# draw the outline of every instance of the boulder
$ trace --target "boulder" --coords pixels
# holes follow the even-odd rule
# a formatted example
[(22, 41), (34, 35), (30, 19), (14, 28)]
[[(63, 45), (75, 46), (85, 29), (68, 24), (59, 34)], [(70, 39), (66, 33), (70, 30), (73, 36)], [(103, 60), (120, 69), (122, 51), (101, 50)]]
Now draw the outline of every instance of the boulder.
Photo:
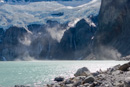
[(94, 82), (95, 78), (92, 76), (88, 76), (84, 81), (83, 83), (90, 83)]
[(128, 70), (130, 66), (130, 61), (129, 63), (124, 64), (118, 68), (120, 69), (118, 70), (124, 71), (128, 71)]
[(89, 68), (84, 67), (79, 69), (78, 69), (76, 73), (73, 75), (77, 77), (78, 76), (89, 76), (91, 74), (89, 70), (87, 69)]
[(58, 76), (60, 77), (57, 77), (53, 80), (59, 82), (64, 81), (64, 77)]

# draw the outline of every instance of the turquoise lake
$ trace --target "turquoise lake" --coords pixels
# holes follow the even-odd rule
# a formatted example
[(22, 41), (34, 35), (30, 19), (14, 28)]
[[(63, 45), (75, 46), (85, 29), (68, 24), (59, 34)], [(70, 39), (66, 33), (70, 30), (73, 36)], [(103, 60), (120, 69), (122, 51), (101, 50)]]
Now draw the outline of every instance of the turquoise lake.
[(7, 62), (0, 62), (0, 87), (14, 87), (14, 85), (27, 85), (33, 87), (45, 87), (42, 85), (49, 83), (53, 83), (53, 79), (58, 76), (64, 76), (66, 78), (73, 77), (73, 75), (77, 70), (78, 69), (82, 67), (86, 67), (92, 72), (94, 72), (100, 69), (102, 70), (106, 70), (108, 68), (118, 64), (123, 64), (127, 62), (128, 61), (30, 61), (32, 62), (24, 61), (16, 61), (12, 62), (11, 61)]

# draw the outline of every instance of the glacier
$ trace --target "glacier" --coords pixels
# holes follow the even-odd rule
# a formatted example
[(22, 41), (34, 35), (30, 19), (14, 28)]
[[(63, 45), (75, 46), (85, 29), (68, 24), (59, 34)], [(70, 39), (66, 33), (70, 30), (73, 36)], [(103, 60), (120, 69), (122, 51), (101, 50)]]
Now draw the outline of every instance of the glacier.
[[(5, 30), (12, 26), (22, 27), (27, 28), (27, 25), (34, 24), (45, 24), (47, 20), (58, 21), (60, 23), (69, 23), (73, 24), (78, 19), (86, 18), (91, 15), (95, 15), (94, 16), (98, 15), (100, 7), (101, 1), (102, 0), (86, 0), (80, 1), (78, 2), (83, 2), (79, 4), (81, 5), (74, 6), (74, 3), (76, 3), (79, 1), (72, 1), (71, 4), (65, 4), (70, 2), (71, 1), (66, 2), (58, 1), (46, 1), (36, 2), (12, 3), (6, 3), (2, 0), (0, 2), (0, 28), (3, 28)], [(62, 12), (62, 15), (58, 15), (61, 14)], [(87, 2), (89, 3), (86, 3)], [(53, 15), (54, 14), (56, 15)]]

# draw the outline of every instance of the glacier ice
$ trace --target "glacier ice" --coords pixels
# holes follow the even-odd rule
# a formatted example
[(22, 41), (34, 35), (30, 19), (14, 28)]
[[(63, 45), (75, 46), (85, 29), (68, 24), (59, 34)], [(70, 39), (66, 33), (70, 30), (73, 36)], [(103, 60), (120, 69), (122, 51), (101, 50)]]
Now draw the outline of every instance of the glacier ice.
[[(38, 2), (24, 3), (20, 4), (16, 4), (6, 3), (0, 4), (0, 28), (4, 28), (5, 30), (11, 26), (23, 27), (27, 27), (27, 25), (32, 24), (42, 24), (46, 23), (47, 20), (53, 20), (57, 21), (61, 23), (75, 22), (75, 19), (79, 19), (86, 18), (90, 15), (97, 15), (99, 12), (101, 1), (102, 0), (93, 0), (89, 2), (79, 6), (74, 7), (72, 6), (67, 6), (62, 3), (56, 2), (57, 1), (45, 2), (46, 1)], [(51, 14), (57, 14), (59, 13), (64, 13), (64, 14), (60, 16), (55, 16)]]

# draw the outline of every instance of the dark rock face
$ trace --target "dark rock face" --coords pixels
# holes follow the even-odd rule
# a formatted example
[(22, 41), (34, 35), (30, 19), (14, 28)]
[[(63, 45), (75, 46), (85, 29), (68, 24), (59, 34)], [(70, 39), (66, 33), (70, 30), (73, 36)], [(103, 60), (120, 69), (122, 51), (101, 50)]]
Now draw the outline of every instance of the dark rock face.
[[(1, 57), (2, 55), (3, 44), (2, 44), (4, 33), (5, 33), (3, 29), (1, 27), (0, 30), (0, 55)], [(0, 61), (3, 60), (0, 56), (0, 60)]]
[[(96, 26), (94, 25), (92, 21), (87, 21), (89, 20), (82, 19), (74, 27), (67, 29), (68, 28), (68, 24), (61, 24), (56, 21), (54, 21), (48, 20), (47, 23), (42, 25), (38, 24), (32, 24), (27, 26), (27, 28), (22, 28), (13, 26), (8, 29), (5, 31), (2, 29), (0, 29), (0, 60), (4, 60), (4, 58), (7, 60), (18, 60), (16, 59), (25, 60), (37, 59), (39, 60), (58, 59), (62, 60), (63, 59), (67, 59), (71, 60), (76, 59), (82, 59), (86, 57), (91, 51), (90, 46), (91, 48), (92, 38), (96, 30)], [(61, 34), (63, 31), (63, 35)]]
[(67, 58), (68, 59), (79, 59), (77, 58), (81, 59), (85, 58), (89, 53), (90, 55), (91, 49), (92, 37), (93, 37), (96, 30), (96, 27), (88, 24), (85, 19), (80, 20), (78, 23), (77, 23), (75, 27), (71, 28), (66, 31), (65, 32), (63, 38), (62, 37), (60, 45), (62, 49), (63, 57)]
[[(3, 60), (3, 58), (6, 58), (6, 60), (13, 60), (17, 59), (24, 60), (28, 60), (28, 58), (32, 58), (31, 57), (35, 59), (49, 59), (49, 55), (52, 54), (51, 51), (55, 52), (54, 50), (54, 45), (55, 47), (55, 48), (58, 46), (56, 46), (58, 42), (57, 41), (52, 39), (51, 35), (47, 32), (46, 28), (51, 27), (58, 26), (58, 23), (54, 22), (53, 24), (51, 20), (51, 24), (49, 21), (46, 25), (42, 25), (34, 24), (28, 26), (28, 30), (24, 28), (16, 27), (11, 27), (5, 31), (2, 30), (4, 29), (0, 29), (0, 40), (1, 38), (0, 47), (0, 60)], [(48, 46), (51, 44), (53, 44), (52, 46)], [(51, 49), (50, 50), (50, 51), (47, 50)], [(60, 24), (59, 25), (60, 27)]]
[[(107, 0), (102, 0), (101, 8), (100, 11), (99, 16), (98, 29), (97, 33), (95, 37), (95, 43), (94, 41), (95, 47), (95, 53), (98, 59), (99, 58), (102, 56), (102, 55), (104, 51), (103, 47), (112, 49), (116, 49), (119, 53), (121, 53), (122, 56), (126, 56), (126, 55), (130, 54), (130, 35), (129, 37), (130, 31), (130, 15), (129, 17), (130, 11), (130, 1), (128, 0), (113, 0), (105, 1)], [(104, 54), (104, 57), (109, 55), (106, 54), (108, 53)]]
[(21, 55), (16, 52), (20, 49), (18, 48), (17, 48), (19, 44), (19, 39), (23, 39), (24, 34), (28, 32), (23, 28), (14, 27), (10, 27), (7, 31), (6, 29), (6, 32), (1, 31), (3, 32), (1, 33), (5, 33), (1, 36), (3, 37), (0, 46), (1, 44), (0, 48), (1, 46), (1, 57), (5, 57), (7, 61), (8, 60), (12, 60), (18, 56), (19, 55)]
[[(64, 59), (68, 60), (81, 59), (96, 59), (108, 59), (119, 59), (122, 57), (125, 59), (129, 59), (130, 51), (130, 35), (129, 37), (130, 31), (130, 15), (129, 17), (130, 11), (130, 1), (128, 0), (113, 0), (105, 1), (107, 0), (102, 0), (101, 8), (100, 11), (99, 15), (95, 17), (91, 16), (87, 17), (92, 20), (83, 19), (78, 22), (75, 26), (68, 29), (68, 24), (61, 24), (56, 21), (54, 21), (48, 20), (46, 24), (42, 25), (34, 24), (28, 25), (28, 29), (15, 27), (11, 27), (5, 31), (2, 29), (0, 29), (0, 57), (1, 55), (0, 61), (4, 56), (8, 60), (13, 60), (17, 58), (18, 58), (22, 59), (24, 54), (24, 58), (29, 56), (40, 60), (47, 59), (60, 59), (60, 60)], [(62, 13), (51, 14), (54, 16), (61, 16), (65, 14), (61, 12)], [(62, 35), (58, 35), (63, 31), (65, 31)], [(96, 26), (96, 25), (98, 25), (98, 30)], [(60, 36), (61, 38), (58, 37)]]

